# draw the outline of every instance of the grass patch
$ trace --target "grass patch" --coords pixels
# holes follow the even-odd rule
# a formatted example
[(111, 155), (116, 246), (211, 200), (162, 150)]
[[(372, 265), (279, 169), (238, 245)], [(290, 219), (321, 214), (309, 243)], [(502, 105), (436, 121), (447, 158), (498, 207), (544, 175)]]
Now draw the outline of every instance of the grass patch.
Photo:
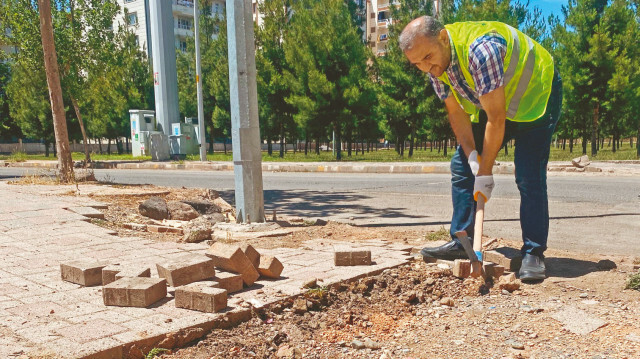
[(29, 155), (22, 151), (14, 151), (7, 157), (6, 161), (15, 163), (18, 162), (25, 162), (28, 158)]
[(145, 357), (145, 359), (152, 359), (158, 356), (164, 352), (168, 351), (168, 349), (160, 348), (154, 348), (150, 351), (149, 351)]
[(61, 184), (59, 176), (54, 171), (48, 170), (41, 170), (32, 174), (27, 174), (23, 176), (16, 180), (7, 182), (10, 184), (21, 185), (57, 185)]
[[(405, 150), (405, 156), (398, 155), (394, 149), (381, 149), (363, 153), (354, 151), (350, 157), (347, 151), (343, 151), (342, 161), (347, 162), (449, 162), (456, 149), (448, 148), (446, 157), (442, 151), (426, 149), (415, 149), (412, 157), (408, 157), (408, 150)], [(336, 162), (332, 151), (322, 151), (318, 154), (312, 151), (306, 155), (302, 152), (289, 151), (281, 158), (276, 150), (270, 156), (266, 151), (262, 151), (262, 162)], [(631, 148), (627, 143), (614, 153), (606, 144), (596, 156), (589, 156), (592, 161), (617, 160), (637, 160), (636, 148)], [(560, 148), (550, 147), (550, 161), (564, 161), (568, 163), (573, 159), (582, 155), (582, 146), (575, 146), (573, 152), (569, 152), (568, 147), (564, 150)], [(92, 154), (90, 158), (94, 161), (147, 161), (152, 160), (150, 156), (133, 157), (132, 154)], [(30, 160), (58, 160), (53, 156), (35, 155), (15, 152), (10, 155), (0, 155), (0, 160), (19, 162)], [(233, 160), (232, 151), (226, 153), (218, 152), (207, 154), (207, 161), (228, 162)], [(515, 147), (509, 147), (507, 153), (502, 148), (497, 157), (498, 162), (512, 162), (514, 158)], [(199, 154), (187, 155), (184, 161), (176, 161), (181, 164), (188, 161), (200, 161)], [(73, 160), (84, 160), (84, 153), (74, 152), (72, 156)]]
[(634, 274), (629, 277), (626, 284), (625, 289), (629, 289), (636, 290), (640, 291), (640, 272), (635, 274)]
[(448, 241), (451, 239), (449, 231), (443, 226), (437, 231), (428, 233), (424, 236), (427, 241), (436, 241), (441, 240)]

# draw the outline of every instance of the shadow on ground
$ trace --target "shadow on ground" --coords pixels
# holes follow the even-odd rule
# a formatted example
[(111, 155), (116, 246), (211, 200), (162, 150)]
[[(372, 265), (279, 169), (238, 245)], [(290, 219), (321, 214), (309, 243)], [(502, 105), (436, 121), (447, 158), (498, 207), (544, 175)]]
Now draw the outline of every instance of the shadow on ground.
[(548, 277), (569, 278), (574, 278), (583, 276), (593, 272), (602, 271), (598, 267), (598, 263), (591, 261), (577, 259), (564, 257), (546, 257), (545, 262), (547, 269), (547, 273)]
[[(264, 190), (265, 213), (270, 213), (274, 208), (279, 212), (297, 216), (312, 217), (329, 217), (341, 214), (357, 217), (361, 216), (366, 217), (374, 217), (383, 219), (398, 218), (424, 218), (424, 216), (419, 216), (408, 214), (406, 208), (400, 207), (383, 207), (385, 208), (373, 207), (362, 203), (372, 197), (352, 192), (295, 191), (271, 190)], [(221, 197), (231, 204), (235, 205), (234, 191), (224, 191), (220, 193)], [(420, 225), (412, 223), (411, 225)]]

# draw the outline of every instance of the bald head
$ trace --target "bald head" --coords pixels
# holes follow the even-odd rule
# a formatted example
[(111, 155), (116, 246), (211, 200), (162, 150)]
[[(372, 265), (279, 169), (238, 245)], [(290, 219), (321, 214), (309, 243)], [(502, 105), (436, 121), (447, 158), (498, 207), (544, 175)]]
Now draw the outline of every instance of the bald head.
[(413, 20), (404, 28), (399, 37), (399, 45), (401, 50), (405, 52), (413, 46), (417, 38), (421, 37), (432, 38), (437, 37), (444, 27), (440, 21), (430, 16), (423, 16)]

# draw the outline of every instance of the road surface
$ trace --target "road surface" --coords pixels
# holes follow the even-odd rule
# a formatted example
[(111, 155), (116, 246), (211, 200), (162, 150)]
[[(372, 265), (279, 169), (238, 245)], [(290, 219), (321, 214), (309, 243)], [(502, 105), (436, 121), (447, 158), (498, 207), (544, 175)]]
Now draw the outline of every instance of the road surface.
[[(435, 230), (448, 225), (452, 211), (450, 195), (450, 176), (439, 174), (343, 174), (321, 173), (276, 173), (264, 172), (264, 182), (266, 214), (274, 209), (283, 214), (339, 220), (362, 226), (417, 226)], [(554, 176), (548, 178), (550, 219), (549, 247), (580, 252), (640, 256), (640, 176), (587, 176), (579, 174)], [(95, 170), (97, 179), (126, 184), (147, 184), (193, 188), (212, 188), (218, 190), (224, 198), (233, 204), (233, 172), (221, 172), (152, 170)], [(497, 175), (495, 189), (486, 210), (485, 221), (485, 235), (516, 240), (521, 238), (519, 223), (519, 194), (512, 175)], [(37, 169), (1, 168), (0, 179), (7, 180), (26, 173), (43, 172)]]

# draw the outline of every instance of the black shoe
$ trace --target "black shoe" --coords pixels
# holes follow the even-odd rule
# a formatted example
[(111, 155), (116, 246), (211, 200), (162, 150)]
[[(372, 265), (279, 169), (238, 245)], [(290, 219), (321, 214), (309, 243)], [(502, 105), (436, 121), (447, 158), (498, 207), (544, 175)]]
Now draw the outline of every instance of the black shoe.
[(423, 248), (420, 252), (421, 255), (426, 258), (431, 258), (447, 260), (464, 259), (468, 259), (467, 255), (463, 248), (461, 244), (454, 240), (451, 241), (441, 246), (433, 248)]
[(546, 269), (543, 257), (531, 254), (525, 254), (522, 260), (522, 264), (519, 273), (520, 279), (523, 281), (535, 281), (544, 280), (546, 277)]

